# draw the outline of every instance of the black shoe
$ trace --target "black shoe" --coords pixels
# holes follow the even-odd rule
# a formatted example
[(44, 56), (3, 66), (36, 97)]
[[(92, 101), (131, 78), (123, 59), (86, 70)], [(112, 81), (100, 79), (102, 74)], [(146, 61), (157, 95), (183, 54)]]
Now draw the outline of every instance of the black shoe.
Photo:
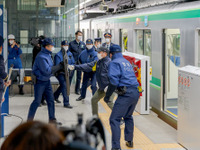
[(72, 109), (73, 108), (70, 104), (65, 106), (63, 107), (65, 108)]
[(77, 100), (76, 98), (76, 101), (83, 101), (81, 100), (85, 99), (80, 96)]
[(55, 119), (54, 120), (50, 120), (49, 123), (52, 124), (56, 125), (57, 126), (61, 126), (62, 124), (63, 123), (59, 122)]
[(61, 101), (57, 99), (54, 100), (58, 103), (61, 103)]
[(122, 149), (117, 149), (113, 148), (110, 150), (120, 150)]
[(80, 95), (80, 91), (76, 91), (75, 94)]
[(126, 146), (130, 148), (133, 148), (133, 141), (126, 141)]
[(24, 95), (23, 88), (24, 87), (20, 87), (19, 89), (19, 93), (20, 95)]
[(40, 103), (42, 104), (40, 105), (46, 106), (47, 104), (45, 101)]

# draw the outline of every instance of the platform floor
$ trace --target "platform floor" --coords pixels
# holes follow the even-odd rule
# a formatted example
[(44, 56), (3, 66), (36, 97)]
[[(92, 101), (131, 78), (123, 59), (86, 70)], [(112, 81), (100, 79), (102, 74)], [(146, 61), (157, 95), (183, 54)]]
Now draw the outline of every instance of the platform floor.
[[(135, 144), (133, 149), (136, 150), (186, 150), (177, 143), (177, 131), (173, 128), (158, 118), (156, 114), (152, 112), (150, 115), (139, 115), (136, 111), (134, 114), (135, 125), (134, 142)], [(70, 104), (75, 108), (71, 109), (72, 110), (64, 108), (62, 104), (56, 104), (56, 116), (58, 121), (62, 122), (64, 126), (69, 126), (73, 125), (77, 123), (77, 113), (83, 113), (85, 120), (92, 116), (91, 113), (91, 105), (90, 101), (92, 96), (90, 91), (88, 90), (87, 94), (87, 98), (82, 102), (77, 102), (76, 99), (79, 96), (72, 93), (70, 96)], [(14, 96), (10, 96), (10, 113), (21, 117), (21, 119), (15, 116), (7, 117), (5, 119), (5, 135), (7, 135), (18, 125), (22, 122), (26, 121), (28, 110), (31, 103), (33, 99), (30, 95), (20, 96), (16, 95)], [(99, 104), (100, 117), (103, 122), (105, 129), (108, 147), (107, 146), (108, 150), (112, 149), (111, 148), (111, 132), (109, 124), (109, 118), (111, 111), (102, 100)], [(38, 109), (36, 115), (35, 119), (41, 121), (48, 122), (47, 106), (43, 106)], [(124, 131), (123, 133), (124, 126), (122, 126), (121, 147), (123, 149), (130, 149), (125, 146), (124, 137)], [(62, 100), (62, 94), (59, 99)], [(4, 141), (1, 139), (1, 143)]]

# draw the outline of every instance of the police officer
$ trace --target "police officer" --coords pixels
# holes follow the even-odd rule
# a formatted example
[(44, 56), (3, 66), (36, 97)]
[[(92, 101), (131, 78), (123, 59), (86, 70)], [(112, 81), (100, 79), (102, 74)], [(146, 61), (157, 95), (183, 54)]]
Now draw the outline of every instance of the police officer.
[[(79, 56), (82, 51), (86, 49), (85, 43), (82, 40), (82, 33), (81, 31), (77, 31), (75, 34), (76, 38), (75, 40), (69, 43), (69, 51), (72, 53), (75, 60), (76, 64), (79, 64)], [(77, 76), (75, 88), (75, 93), (79, 95), (80, 95), (80, 89), (81, 75), (81, 71), (77, 71)], [(70, 79), (70, 81), (73, 77), (74, 73), (74, 70), (71, 74)]]
[(101, 47), (101, 38), (95, 38), (94, 47), (95, 51), (97, 51), (97, 49)]
[(7, 81), (8, 76), (6, 72), (5, 73), (4, 59), (2, 55), (1, 56), (3, 47), (4, 40), (2, 36), (0, 36), (0, 101), (1, 99), (0, 103), (0, 105), (3, 100), (4, 102), (4, 97), (2, 100), (3, 89), (4, 91), (4, 85), (7, 86), (9, 86), (11, 83), (11, 81)]
[(105, 39), (105, 43), (102, 44), (102, 46), (108, 48), (110, 51), (110, 47), (114, 44), (111, 42), (112, 38), (112, 34), (110, 33), (105, 33), (104, 35)]
[[(88, 48), (81, 52), (81, 53), (79, 57), (79, 60), (81, 64), (89, 63), (95, 60), (98, 60), (97, 53), (94, 49), (93, 42), (91, 39), (88, 39), (86, 42), (86, 47)], [(88, 85), (88, 82), (91, 78), (91, 87), (93, 95), (95, 94), (93, 93), (95, 93), (97, 89), (96, 84), (96, 76), (95, 72), (91, 71), (92, 72), (84, 72), (82, 87), (81, 91), (81, 95), (77, 100), (77, 101), (81, 101), (82, 100), (86, 97), (86, 93)]]
[[(64, 101), (64, 106), (65, 108), (69, 108), (69, 109), (73, 108), (69, 103), (69, 96), (67, 96), (67, 88), (65, 76), (64, 70), (56, 74), (56, 78), (58, 79), (60, 85), (57, 90), (56, 90), (54, 94), (54, 98), (56, 102), (60, 103), (60, 101), (58, 100), (60, 93), (62, 93)], [(69, 44), (67, 40), (63, 41), (62, 40), (61, 47), (64, 48), (68, 56), (68, 64), (70, 65), (74, 65), (75, 63), (75, 61), (72, 54), (68, 49), (69, 48)], [(62, 61), (63, 63), (63, 54), (61, 49), (55, 56), (54, 59), (54, 64), (57, 65), (61, 63)]]
[(112, 150), (120, 150), (120, 134), (121, 136), (120, 121), (123, 116), (125, 123), (125, 131), (124, 129), (125, 135), (126, 145), (129, 147), (133, 147), (133, 134), (134, 124), (132, 115), (134, 111), (139, 98), (139, 94), (138, 89), (139, 84), (136, 77), (131, 64), (123, 57), (121, 47), (118, 45), (112, 45), (110, 49), (110, 56), (112, 60), (109, 66), (108, 77), (109, 75), (110, 84), (105, 96), (104, 101), (108, 101), (111, 95), (115, 89), (117, 89), (118, 97), (114, 105), (110, 118), (110, 123), (112, 134)]
[(63, 62), (57, 65), (58, 66), (53, 66), (53, 61), (51, 55), (53, 50), (54, 51), (55, 50), (53, 41), (51, 39), (47, 38), (46, 38), (43, 43), (43, 47), (44, 46), (41, 51), (36, 57), (35, 62), (33, 66), (33, 72), (32, 70), (33, 76), (33, 81), (35, 81), (34, 88), (34, 96), (35, 98), (31, 105), (29, 109), (28, 118), (28, 120), (33, 120), (37, 109), (41, 102), (42, 96), (44, 93), (46, 98), (48, 108), (49, 120), (49, 122), (53, 123), (57, 123), (55, 116), (55, 109), (53, 92), (50, 80), (50, 77), (58, 71), (64, 69), (63, 64)]
[[(107, 90), (107, 86), (109, 85), (108, 72), (108, 67), (111, 61), (111, 60), (108, 55), (109, 55), (109, 51), (108, 49), (104, 47), (101, 47), (97, 49), (98, 54), (97, 55), (99, 60), (98, 60), (96, 64), (96, 61), (94, 61), (90, 63), (80, 65), (76, 65), (75, 64), (74, 69), (83, 71), (88, 72), (93, 71), (91, 70), (95, 71), (95, 63), (96, 65), (96, 77), (99, 88), (98, 89), (93, 96), (91, 100), (92, 104), (92, 114), (94, 115), (98, 115), (98, 103), (100, 100), (100, 99), (104, 98), (106, 90)], [(115, 94), (113, 93), (109, 100), (107, 101), (106, 102), (108, 106), (112, 109), (113, 107), (113, 102)], [(68, 67), (72, 69), (73, 69), (73, 66)]]
[[(11, 34), (8, 37), (9, 42), (8, 47), (8, 53), (9, 51), (8, 60), (8, 67), (9, 69), (12, 64), (13, 66), (13, 68), (19, 68), (20, 80), (22, 79), (22, 75), (20, 70), (22, 69), (22, 65), (21, 58), (20, 59), (22, 52), (22, 51), (20, 47), (16, 42), (15, 40), (15, 36)], [(20, 81), (19, 90), (19, 94), (23, 95), (24, 94), (23, 89), (23, 81)]]

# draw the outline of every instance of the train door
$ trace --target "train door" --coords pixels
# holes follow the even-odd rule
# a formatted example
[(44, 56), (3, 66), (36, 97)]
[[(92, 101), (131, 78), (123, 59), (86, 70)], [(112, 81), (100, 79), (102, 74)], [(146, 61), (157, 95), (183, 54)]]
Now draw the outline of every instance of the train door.
[(138, 29), (140, 30), (136, 30), (136, 53), (143, 55), (149, 56), (150, 58), (150, 66), (152, 63), (151, 64), (152, 53), (151, 34), (151, 30), (147, 29), (147, 30)]
[(180, 30), (178, 29), (168, 29), (164, 30), (164, 44), (165, 42), (163, 55), (164, 61), (164, 65), (163, 67), (165, 68), (163, 73), (164, 81), (164, 110), (171, 114), (173, 117), (177, 117), (178, 113), (178, 107), (177, 103), (178, 99), (178, 70), (180, 66)]
[(119, 43), (121, 47), (123, 52), (126, 51), (128, 51), (128, 30), (126, 29), (120, 29), (120, 30), (119, 34), (120, 32), (119, 38), (120, 36), (119, 41), (120, 39)]

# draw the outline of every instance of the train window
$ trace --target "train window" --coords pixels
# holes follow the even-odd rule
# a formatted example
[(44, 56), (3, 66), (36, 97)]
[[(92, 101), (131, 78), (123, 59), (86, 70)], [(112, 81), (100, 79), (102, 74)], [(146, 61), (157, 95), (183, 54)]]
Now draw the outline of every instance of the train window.
[(136, 30), (136, 53), (143, 55), (149, 56), (150, 58), (150, 66), (151, 64), (152, 51), (151, 48), (151, 30)]
[(126, 29), (120, 29), (120, 30), (119, 34), (120, 32), (119, 38), (120, 36), (119, 40), (121, 40), (119, 42), (123, 52), (126, 51), (128, 51), (128, 30)]
[(83, 28), (82, 31), (83, 36), (81, 37), (83, 37), (82, 40), (85, 41), (85, 30)]
[(177, 103), (178, 99), (178, 70), (180, 66), (180, 30), (178, 29), (166, 29), (165, 32), (165, 54), (164, 52), (165, 58), (165, 70), (164, 75), (165, 85), (165, 93), (164, 91), (165, 97), (165, 110), (169, 113), (173, 115), (175, 117), (177, 117), (178, 113), (178, 107)]

